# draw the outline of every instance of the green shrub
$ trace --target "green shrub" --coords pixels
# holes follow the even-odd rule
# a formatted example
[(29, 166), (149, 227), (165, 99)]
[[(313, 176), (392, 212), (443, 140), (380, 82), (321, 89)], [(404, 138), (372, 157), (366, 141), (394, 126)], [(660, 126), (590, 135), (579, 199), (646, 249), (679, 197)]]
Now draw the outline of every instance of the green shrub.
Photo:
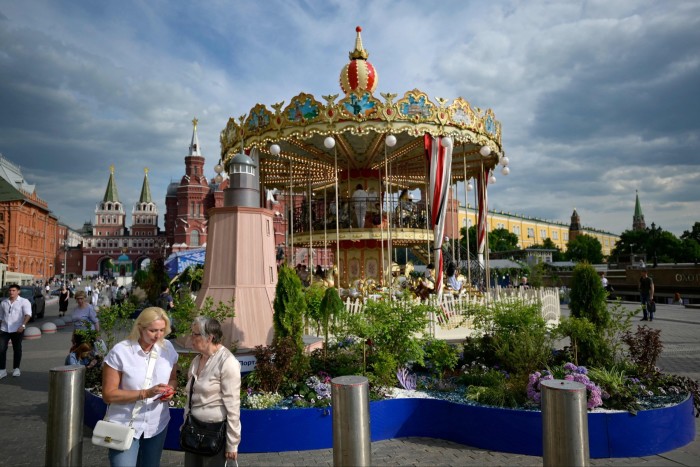
[(291, 337), (296, 344), (299, 353), (303, 352), (303, 317), (306, 311), (306, 302), (303, 294), (301, 282), (295, 271), (287, 266), (283, 265), (279, 271), (275, 297), (273, 304), (274, 313), (273, 318), (275, 335), (275, 339), (279, 339), (287, 337)]
[(457, 349), (443, 340), (429, 338), (424, 341), (424, 359), (429, 370), (438, 378), (443, 378), (448, 371), (455, 369), (459, 360), (459, 353)]
[(578, 318), (586, 318), (598, 329), (602, 329), (607, 326), (610, 320), (610, 315), (607, 308), (607, 294), (602, 285), (601, 279), (595, 269), (589, 263), (581, 263), (576, 265), (572, 274), (569, 307), (571, 311), (571, 316)]

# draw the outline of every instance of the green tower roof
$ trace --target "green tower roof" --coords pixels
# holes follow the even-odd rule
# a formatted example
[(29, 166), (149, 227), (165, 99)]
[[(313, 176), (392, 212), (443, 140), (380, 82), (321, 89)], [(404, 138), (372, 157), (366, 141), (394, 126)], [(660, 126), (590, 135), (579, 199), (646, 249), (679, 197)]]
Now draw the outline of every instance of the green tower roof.
[(145, 173), (139, 203), (152, 203), (152, 199), (151, 194), (150, 187), (148, 179), (148, 168), (145, 168), (144, 171)]
[(643, 215), (640, 202), (639, 200), (638, 191), (636, 191), (636, 198), (634, 216), (635, 218), (639, 218), (643, 217)]
[(102, 202), (119, 202), (118, 194), (116, 184), (114, 180), (114, 168), (113, 164), (110, 168), (110, 175), (104, 197)]

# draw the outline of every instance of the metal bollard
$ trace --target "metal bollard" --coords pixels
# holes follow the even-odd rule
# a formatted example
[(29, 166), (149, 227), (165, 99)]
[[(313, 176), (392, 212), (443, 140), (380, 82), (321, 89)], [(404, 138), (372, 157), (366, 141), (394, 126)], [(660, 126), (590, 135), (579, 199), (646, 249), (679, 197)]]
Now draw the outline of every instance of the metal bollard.
[(331, 380), (332, 396), (333, 432), (333, 465), (338, 467), (347, 466), (371, 466), (371, 440), (370, 427), (368, 378), (361, 376), (341, 376)]
[(542, 395), (543, 456), (543, 463), (544, 467), (555, 466), (590, 466), (588, 430), (587, 397), (585, 385), (578, 382), (562, 380), (541, 381)]
[(82, 455), (84, 399), (85, 369), (84, 365), (69, 365), (50, 369), (49, 382), (48, 420), (47, 424), (45, 464), (47, 467), (82, 466)]

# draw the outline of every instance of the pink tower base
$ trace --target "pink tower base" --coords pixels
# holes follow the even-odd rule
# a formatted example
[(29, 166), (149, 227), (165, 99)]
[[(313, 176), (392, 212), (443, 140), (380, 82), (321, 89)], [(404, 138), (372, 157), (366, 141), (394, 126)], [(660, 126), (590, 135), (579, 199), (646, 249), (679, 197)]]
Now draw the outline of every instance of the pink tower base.
[(197, 296), (196, 304), (199, 309), (207, 297), (211, 297), (215, 305), (220, 302), (229, 302), (234, 298), (235, 318), (223, 322), (224, 344), (228, 347), (233, 342), (237, 342), (238, 349), (237, 353), (246, 353), (258, 345), (270, 345), (273, 337), (273, 305), (277, 280), (277, 272), (274, 241), (273, 212), (262, 208), (240, 207), (220, 207), (209, 210), (208, 234), (203, 285)]

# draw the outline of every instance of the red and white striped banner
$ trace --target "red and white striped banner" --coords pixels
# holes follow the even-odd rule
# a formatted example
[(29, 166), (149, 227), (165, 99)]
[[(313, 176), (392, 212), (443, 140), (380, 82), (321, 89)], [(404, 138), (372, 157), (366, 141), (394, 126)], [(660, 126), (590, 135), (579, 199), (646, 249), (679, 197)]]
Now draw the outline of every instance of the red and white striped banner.
[(488, 211), (487, 206), (487, 188), (489, 172), (488, 168), (483, 168), (477, 181), (478, 195), (478, 218), (477, 241), (477, 252), (481, 260), (485, 252), (486, 235), (487, 225), (487, 215)]
[(441, 138), (432, 136), (427, 133), (423, 136), (427, 162), (429, 167), (429, 190), (428, 194), (431, 208), (431, 222), (434, 236), (433, 247), (436, 277), (435, 278), (435, 289), (440, 299), (442, 292), (442, 287), (444, 282), (442, 248), (447, 202), (447, 197), (451, 178), (452, 144), (448, 147), (442, 144)]

